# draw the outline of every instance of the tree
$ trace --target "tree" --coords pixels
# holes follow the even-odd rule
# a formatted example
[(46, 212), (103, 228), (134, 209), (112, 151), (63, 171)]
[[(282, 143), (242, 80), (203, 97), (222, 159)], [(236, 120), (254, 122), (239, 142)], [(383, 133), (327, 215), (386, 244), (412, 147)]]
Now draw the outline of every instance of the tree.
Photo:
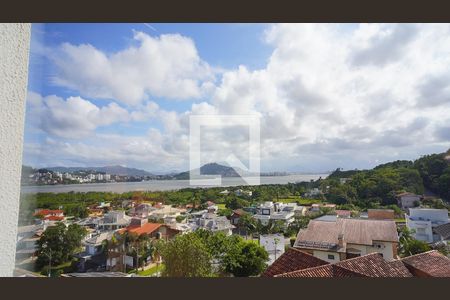
[(190, 233), (191, 234), (178, 235), (172, 240), (161, 244), (160, 253), (161, 256), (165, 265), (164, 271), (162, 272), (162, 276), (167, 277), (209, 277), (213, 275), (211, 261), (212, 257), (207, 247), (197, 235)]
[(409, 256), (425, 252), (431, 250), (431, 247), (426, 243), (422, 241), (416, 239), (411, 235), (415, 232), (413, 230), (409, 230), (407, 227), (403, 227), (399, 232), (400, 236), (399, 240), (400, 242), (399, 251), (399, 255), (403, 257)]
[(255, 243), (250, 241), (246, 241), (241, 238), (241, 239), (230, 251), (225, 254), (223, 261), (223, 267), (225, 271), (230, 273), (237, 277), (243, 277), (256, 276), (260, 274), (267, 267), (268, 255), (264, 248), (259, 245)]
[(292, 236), (297, 235), (300, 229), (308, 228), (307, 227), (309, 223), (310, 219), (310, 218), (306, 216), (302, 216), (298, 217), (295, 217), (294, 221), (291, 223), (289, 225), (286, 232), (288, 236)]
[(238, 227), (244, 229), (246, 234), (246, 239), (249, 234), (251, 235), (255, 232), (256, 232), (257, 227), (257, 223), (255, 219), (249, 214), (243, 214), (239, 219), (238, 223)]
[(45, 230), (38, 242), (37, 258), (36, 265), (40, 268), (50, 263), (50, 258), (52, 265), (58, 265), (68, 261), (75, 252), (81, 245), (81, 241), (87, 232), (86, 229), (79, 225), (75, 224), (69, 225), (67, 228), (63, 223), (59, 222), (54, 226), (51, 226)]

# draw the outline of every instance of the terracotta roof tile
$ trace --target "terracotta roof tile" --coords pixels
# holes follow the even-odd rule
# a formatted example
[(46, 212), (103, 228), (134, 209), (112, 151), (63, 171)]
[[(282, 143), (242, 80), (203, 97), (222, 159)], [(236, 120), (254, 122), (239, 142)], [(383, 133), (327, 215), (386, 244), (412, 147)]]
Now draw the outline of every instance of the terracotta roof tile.
[(289, 272), (328, 264), (329, 263), (300, 250), (293, 248), (289, 248), (286, 252), (281, 255), (272, 265), (268, 267), (262, 275), (264, 277), (272, 277), (275, 275)]
[(119, 229), (119, 233), (129, 232), (139, 234), (137, 235), (146, 234), (150, 234), (158, 229), (163, 224), (155, 223), (145, 223), (144, 225), (140, 226), (129, 226), (120, 230)]
[(398, 242), (398, 235), (395, 222), (392, 220), (375, 220), (353, 219), (338, 219), (334, 222), (324, 222), (316, 220), (310, 221), (307, 228), (299, 231), (297, 238), (295, 243), (296, 247), (307, 248), (305, 245), (313, 243), (321, 243), (333, 245), (337, 245), (339, 243), (338, 238), (340, 234), (343, 234), (344, 242), (353, 244), (368, 245), (372, 245), (374, 241), (381, 241)]
[(412, 277), (405, 267), (402, 267), (398, 264), (391, 264), (384, 259), (379, 253), (371, 253), (363, 256), (345, 260), (340, 262), (336, 263), (337, 266), (362, 274), (368, 277)]
[(277, 275), (274, 277), (285, 277), (289, 278), (308, 277), (315, 277), (313, 278), (322, 277), (320, 278), (327, 277), (366, 277), (365, 275), (361, 274), (339, 267), (335, 265), (325, 265), (291, 272), (283, 274)]
[(372, 253), (367, 255), (346, 260), (333, 264), (284, 273), (276, 275), (275, 277), (412, 277), (412, 274), (404, 267), (402, 263), (397, 262), (391, 263), (384, 260), (380, 254), (376, 253)]
[(407, 257), (406, 257), (401, 260), (405, 265), (414, 275), (423, 274), (430, 277), (450, 277), (450, 259), (435, 250), (430, 251), (426, 252)]
[(45, 220), (54, 221), (60, 221), (64, 220), (64, 217), (60, 216), (51, 216), (53, 215), (45, 217), (44, 218)]
[(62, 210), (56, 209), (58, 210), (42, 209), (38, 211), (33, 215), (45, 215), (43, 216), (47, 215), (56, 214), (61, 214), (65, 212)]

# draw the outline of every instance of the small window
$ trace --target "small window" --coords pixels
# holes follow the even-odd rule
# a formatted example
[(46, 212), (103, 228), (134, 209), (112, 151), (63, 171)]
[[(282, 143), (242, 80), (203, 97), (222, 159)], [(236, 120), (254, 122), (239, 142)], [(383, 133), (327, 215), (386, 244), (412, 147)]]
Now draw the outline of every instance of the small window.
[(335, 258), (335, 256), (330, 254), (328, 254), (328, 259), (334, 260)]

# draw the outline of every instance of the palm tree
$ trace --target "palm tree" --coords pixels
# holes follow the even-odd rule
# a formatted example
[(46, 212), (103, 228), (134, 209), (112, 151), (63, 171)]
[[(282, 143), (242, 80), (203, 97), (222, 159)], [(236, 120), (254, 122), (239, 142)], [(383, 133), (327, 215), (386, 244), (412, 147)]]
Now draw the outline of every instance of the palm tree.
[[(125, 234), (121, 235), (113, 235), (111, 240), (104, 240), (102, 243), (102, 249), (106, 254), (107, 260), (109, 263), (109, 269), (124, 270), (124, 265), (123, 258), (125, 254), (125, 242), (126, 238)], [(116, 265), (113, 267), (112, 265), (113, 259), (116, 259)]]

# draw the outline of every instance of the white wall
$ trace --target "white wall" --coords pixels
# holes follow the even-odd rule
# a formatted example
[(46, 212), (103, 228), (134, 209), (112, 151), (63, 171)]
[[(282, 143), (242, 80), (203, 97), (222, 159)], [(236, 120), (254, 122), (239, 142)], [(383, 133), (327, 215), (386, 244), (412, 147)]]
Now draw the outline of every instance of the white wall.
[(347, 249), (350, 248), (357, 249), (361, 251), (361, 256), (364, 255), (376, 252), (381, 253), (386, 261), (390, 261), (394, 260), (394, 247), (396, 247), (396, 244), (389, 242), (374, 241), (374, 243), (382, 245), (381, 246), (381, 248), (365, 245), (351, 244), (347, 243)]
[(22, 158), (24, 119), (24, 109), (27, 87), (29, 49), (31, 24), (0, 24), (0, 141), (0, 229), (0, 276), (12, 276), (14, 266), (16, 237), (17, 231), (20, 184), (20, 178)]
[[(316, 250), (313, 251), (313, 256), (314, 256), (323, 260), (331, 263), (335, 263), (340, 261), (340, 256), (338, 252), (331, 252)], [(334, 257), (334, 259), (330, 259), (329, 260), (328, 255), (333, 255)]]

